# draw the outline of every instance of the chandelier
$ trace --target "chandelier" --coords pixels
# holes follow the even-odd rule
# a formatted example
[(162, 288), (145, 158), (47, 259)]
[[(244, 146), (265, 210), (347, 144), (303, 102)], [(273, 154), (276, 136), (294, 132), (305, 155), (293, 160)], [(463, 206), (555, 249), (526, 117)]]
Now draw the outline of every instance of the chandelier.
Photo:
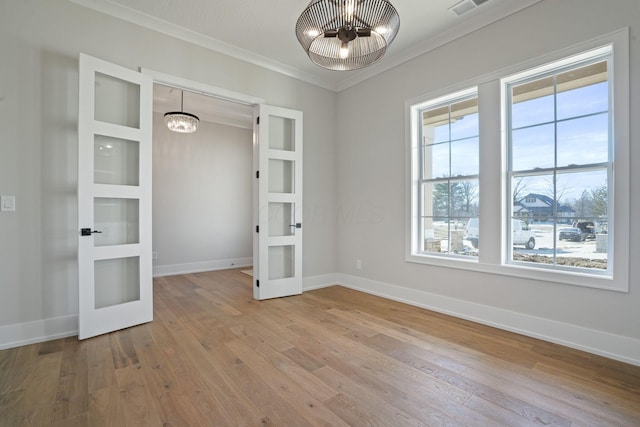
[(383, 56), (387, 48), (394, 39), (398, 31), (400, 22), (398, 13), (388, 0), (312, 0), (303, 12), (296, 23), (296, 36), (312, 62), (324, 68), (335, 70), (356, 70), (373, 64)]
[(181, 133), (191, 133), (195, 132), (199, 123), (199, 118), (195, 115), (183, 112), (183, 105), (184, 91), (181, 91), (181, 110), (178, 112), (167, 112), (164, 116), (164, 120), (169, 130)]

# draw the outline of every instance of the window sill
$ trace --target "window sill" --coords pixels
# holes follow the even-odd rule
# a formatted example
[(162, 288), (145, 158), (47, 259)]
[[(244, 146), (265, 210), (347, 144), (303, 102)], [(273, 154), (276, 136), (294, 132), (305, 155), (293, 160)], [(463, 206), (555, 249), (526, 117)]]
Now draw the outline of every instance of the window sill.
[(469, 271), (541, 281), (554, 284), (584, 287), (625, 293), (629, 293), (629, 282), (617, 280), (609, 276), (571, 271), (552, 270), (523, 264), (493, 264), (483, 263), (476, 259), (470, 260), (445, 256), (418, 254), (407, 254), (405, 261), (408, 262)]

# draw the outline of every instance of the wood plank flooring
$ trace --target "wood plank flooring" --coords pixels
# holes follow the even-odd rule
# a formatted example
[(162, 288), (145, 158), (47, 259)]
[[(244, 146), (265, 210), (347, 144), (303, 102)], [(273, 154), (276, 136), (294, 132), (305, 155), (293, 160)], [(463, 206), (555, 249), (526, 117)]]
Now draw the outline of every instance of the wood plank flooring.
[(626, 364), (335, 286), (305, 293), (299, 296), (259, 302), (252, 299), (251, 278), (237, 270), (228, 270), (155, 279), (155, 322), (80, 342), (75, 337), (0, 351), (0, 426), (318, 426), (537, 426), (640, 426), (640, 368)]

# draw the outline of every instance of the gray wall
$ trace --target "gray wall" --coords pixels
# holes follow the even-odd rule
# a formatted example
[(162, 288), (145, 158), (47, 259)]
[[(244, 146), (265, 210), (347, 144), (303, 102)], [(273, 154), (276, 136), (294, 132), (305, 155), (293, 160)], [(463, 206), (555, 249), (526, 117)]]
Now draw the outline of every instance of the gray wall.
[[(382, 292), (403, 300), (419, 291), (426, 293), (424, 304), (445, 310), (437, 301), (463, 301), (500, 310), (506, 316), (515, 313), (531, 317), (531, 325), (542, 320), (577, 326), (636, 339), (640, 339), (639, 293), (640, 264), (632, 261), (640, 259), (640, 228), (636, 225), (640, 214), (639, 170), (631, 167), (631, 226), (620, 224), (631, 235), (631, 292), (621, 293), (405, 262), (405, 222), (406, 156), (405, 101), (477, 78), (526, 61), (626, 27), (631, 26), (631, 165), (640, 164), (640, 123), (637, 119), (640, 114), (640, 54), (637, 37), (640, 27), (640, 2), (633, 0), (602, 1), (598, 0), (544, 0), (528, 9), (423, 55), (338, 94), (338, 140), (339, 154), (337, 166), (339, 187), (337, 208), (339, 212), (370, 212), (360, 217), (341, 215), (338, 225), (338, 271), (345, 276), (344, 281), (357, 283), (372, 290), (378, 284)], [(630, 353), (640, 354), (640, 341), (631, 341)], [(470, 304), (458, 304), (461, 308), (453, 311), (463, 315)], [(356, 259), (362, 259), (362, 271), (355, 268)], [(363, 114), (361, 105), (375, 106)], [(495, 168), (502, 167), (497, 158)]]
[(181, 134), (169, 131), (164, 123), (163, 113), (154, 113), (153, 120), (153, 251), (158, 254), (154, 263), (154, 275), (176, 274), (182, 272), (228, 268), (233, 265), (251, 265), (253, 229), (252, 222), (252, 186), (253, 182), (252, 149), (252, 130), (202, 121), (194, 134)]
[[(483, 307), (516, 319), (528, 318), (529, 326), (546, 325), (550, 339), (559, 338), (553, 329), (564, 328), (565, 336), (582, 332), (581, 343), (588, 348), (590, 337), (598, 334), (597, 350), (606, 352), (607, 340), (613, 340), (640, 365), (640, 339), (638, 278), (640, 266), (632, 261), (640, 258), (640, 229), (634, 225), (640, 217), (639, 171), (631, 169), (631, 291), (627, 294), (405, 262), (405, 101), (628, 26), (631, 30), (631, 165), (640, 163), (639, 129), (640, 99), (639, 93), (640, 59), (637, 37), (640, 26), (640, 3), (635, 0), (545, 0), (517, 14), (432, 51), (340, 93), (334, 93), (89, 10), (63, 0), (8, 0), (0, 3), (0, 194), (16, 194), (17, 213), (0, 213), (0, 345), (12, 339), (6, 336), (35, 324), (31, 336), (55, 336), (55, 319), (69, 320), (57, 329), (72, 330), (77, 310), (77, 114), (77, 53), (84, 52), (133, 69), (143, 67), (266, 99), (267, 103), (304, 111), (304, 186), (305, 202), (304, 279), (336, 277), (345, 284), (413, 302), (426, 295), (434, 307), (444, 309), (443, 301), (457, 307), (462, 316), (469, 307)], [(362, 259), (362, 270), (355, 270), (356, 259)]]
[(0, 214), (0, 344), (31, 327), (29, 335), (55, 336), (56, 328), (65, 329), (74, 324), (78, 301), (77, 254), (77, 174), (78, 54), (83, 52), (132, 69), (146, 68), (265, 99), (270, 104), (304, 111), (304, 193), (306, 209), (309, 213), (305, 229), (303, 275), (307, 278), (336, 272), (333, 215), (335, 198), (334, 93), (267, 70), (90, 10), (64, 0), (5, 0), (0, 3), (0, 170), (0, 194), (16, 196), (17, 212)]

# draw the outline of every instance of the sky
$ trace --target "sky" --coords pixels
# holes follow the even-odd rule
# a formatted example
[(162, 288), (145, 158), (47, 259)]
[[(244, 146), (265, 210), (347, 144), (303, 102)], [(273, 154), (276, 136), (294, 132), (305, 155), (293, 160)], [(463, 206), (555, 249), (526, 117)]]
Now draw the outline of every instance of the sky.
[[(512, 144), (512, 163), (514, 171), (533, 170), (537, 168), (545, 168), (586, 165), (607, 162), (609, 158), (609, 116), (608, 111), (609, 97), (607, 81), (557, 93), (555, 107), (553, 94), (514, 104), (511, 112)], [(432, 177), (467, 175), (479, 174), (479, 163), (478, 158), (479, 142), (478, 113), (458, 118), (449, 125), (437, 126), (434, 130), (434, 145), (428, 147), (432, 156)], [(557, 193), (562, 196), (560, 201), (565, 203), (580, 197), (584, 190), (589, 191), (607, 183), (606, 170), (558, 174)], [(553, 175), (548, 174), (523, 178), (527, 184), (527, 193), (552, 194)], [(558, 117), (554, 126), (554, 114)], [(449, 170), (449, 155), (452, 159)], [(554, 159), (557, 153), (557, 163)]]

